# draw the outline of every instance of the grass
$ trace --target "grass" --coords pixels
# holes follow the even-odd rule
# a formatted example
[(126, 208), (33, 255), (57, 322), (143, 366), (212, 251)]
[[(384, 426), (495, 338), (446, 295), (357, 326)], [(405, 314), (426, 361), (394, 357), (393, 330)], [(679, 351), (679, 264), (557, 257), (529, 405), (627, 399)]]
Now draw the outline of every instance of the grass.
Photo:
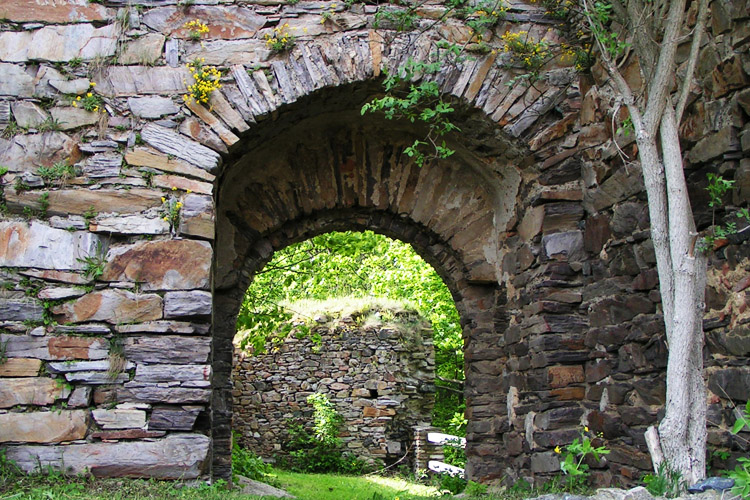
[[(58, 473), (49, 474), (17, 475), (0, 474), (0, 500), (61, 500), (66, 499), (109, 500), (259, 500), (267, 500), (274, 497), (261, 497), (241, 494), (238, 490), (227, 490), (225, 484), (186, 486), (182, 482), (133, 479), (97, 479), (83, 476), (65, 477)], [(396, 500), (419, 500), (438, 497), (439, 493), (436, 488), (410, 482), (400, 478), (372, 476), (346, 476), (318, 474), (304, 474), (275, 470), (276, 484), (301, 500)]]
[(276, 471), (277, 480), (280, 487), (301, 500), (392, 500), (398, 497), (401, 500), (418, 500), (439, 497), (439, 491), (434, 487), (411, 482), (397, 477), (367, 476), (349, 476), (325, 474), (306, 474), (283, 471)]

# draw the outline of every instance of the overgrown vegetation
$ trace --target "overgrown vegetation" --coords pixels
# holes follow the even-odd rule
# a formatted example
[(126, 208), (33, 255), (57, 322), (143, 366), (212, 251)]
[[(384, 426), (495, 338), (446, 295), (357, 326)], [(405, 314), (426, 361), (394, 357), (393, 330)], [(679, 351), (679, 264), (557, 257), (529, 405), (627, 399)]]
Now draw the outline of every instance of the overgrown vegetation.
[(290, 318), (295, 310), (288, 305), (301, 299), (324, 300), (336, 297), (385, 298), (408, 301), (432, 325), (436, 363), (436, 374), (439, 378), (433, 424), (455, 435), (463, 435), (463, 419), (464, 405), (460, 383), (463, 379), (463, 344), (460, 320), (450, 292), (435, 270), (420, 257), (408, 244), (367, 231), (363, 232), (331, 232), (288, 247), (275, 253), (273, 258), (255, 277), (247, 292), (238, 317), (236, 341), (244, 348), (261, 352), (274, 331), (283, 339), (291, 330)]
[(367, 464), (352, 454), (343, 450), (343, 443), (339, 436), (343, 418), (338, 414), (326, 395), (319, 393), (315, 393), (308, 396), (307, 401), (314, 409), (312, 434), (307, 430), (303, 422), (295, 421), (288, 421), (289, 440), (284, 446), (289, 453), (288, 458), (282, 459), (282, 464), (294, 472), (319, 473), (331, 472), (349, 474), (357, 474), (365, 471)]

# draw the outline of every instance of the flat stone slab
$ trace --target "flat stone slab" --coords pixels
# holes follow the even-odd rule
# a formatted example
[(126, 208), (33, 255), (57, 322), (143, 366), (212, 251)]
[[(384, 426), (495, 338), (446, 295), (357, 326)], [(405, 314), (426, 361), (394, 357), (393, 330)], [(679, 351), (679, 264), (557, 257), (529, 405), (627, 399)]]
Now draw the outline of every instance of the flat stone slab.
[[(129, 214), (141, 212), (149, 208), (161, 206), (161, 193), (155, 190), (141, 189), (120, 190), (116, 189), (80, 190), (65, 189), (50, 191), (48, 199), (49, 205), (48, 214), (55, 215), (84, 214), (91, 211), (98, 213), (114, 213)], [(30, 191), (18, 192), (6, 189), (5, 194), (7, 205), (16, 208), (22, 208), (26, 206), (38, 209), (41, 195), (38, 191), (34, 192)]]
[(102, 5), (88, 2), (88, 0), (66, 0), (51, 2), (40, 5), (39, 0), (13, 0), (0, 4), (0, 19), (11, 19), (15, 22), (30, 22), (65, 23), (95, 21), (104, 21), (112, 18), (114, 11), (106, 8)]
[[(210, 338), (204, 337), (191, 337), (168, 335), (157, 336), (129, 337), (123, 340), (123, 350), (126, 358), (136, 363), (194, 364), (203, 364), (207, 362), (210, 350)], [(175, 367), (175, 377), (178, 377), (181, 370)], [(179, 378), (174, 378), (171, 380), (179, 380)]]
[(280, 498), (297, 498), (285, 491), (267, 484), (250, 479), (240, 475), (237, 482), (241, 489), (241, 493), (247, 495), (260, 496), (264, 497), (269, 496)]
[[(59, 411), (24, 413), (14, 413), (0, 414), (0, 442), (16, 442), (51, 443), (81, 439), (85, 437), (88, 425), (88, 410), (79, 410), (67, 411)], [(36, 467), (35, 465), (25, 470), (31, 473)], [(14, 449), (9, 446), (6, 450)], [(66, 451), (66, 465), (68, 456)]]
[(142, 283), (143, 290), (204, 289), (208, 287), (210, 275), (212, 252), (211, 245), (207, 242), (191, 240), (166, 240), (162, 241), (142, 242), (126, 247), (112, 248), (107, 256), (107, 264), (101, 279), (105, 281), (130, 281)]
[(126, 322), (134, 322), (161, 319), (162, 315), (162, 299), (156, 294), (136, 294), (128, 291), (108, 289), (90, 293), (74, 301), (57, 306), (52, 309), (53, 314), (59, 316), (59, 322), (103, 321), (114, 324)]
[(43, 468), (50, 466), (61, 469), (65, 467), (65, 473), (78, 474), (88, 470), (96, 477), (140, 477), (164, 479), (194, 479), (204, 473), (211, 439), (201, 434), (171, 434), (163, 439), (147, 442), (138, 441), (115, 443), (103, 443), (77, 444), (66, 446), (10, 446), (6, 448), (6, 456), (26, 472), (33, 472), (39, 465)]
[(36, 377), (39, 373), (42, 363), (42, 361), (38, 359), (26, 358), (9, 358), (0, 364), (0, 377)]
[(4, 378), (0, 384), (0, 408), (10, 408), (17, 405), (28, 405), (43, 406), (52, 404), (58, 399), (65, 398), (70, 394), (70, 390), (65, 385), (54, 379), (44, 377), (24, 378)]

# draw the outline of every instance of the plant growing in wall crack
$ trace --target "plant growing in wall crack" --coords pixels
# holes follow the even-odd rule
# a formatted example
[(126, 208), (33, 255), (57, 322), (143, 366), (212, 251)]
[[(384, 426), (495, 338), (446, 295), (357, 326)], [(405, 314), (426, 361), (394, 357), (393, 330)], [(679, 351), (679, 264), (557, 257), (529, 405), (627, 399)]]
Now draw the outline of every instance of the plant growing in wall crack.
[(212, 92), (221, 88), (222, 84), (220, 83), (221, 73), (215, 66), (205, 65), (205, 58), (199, 58), (185, 64), (193, 78), (193, 83), (187, 86), (188, 93), (183, 95), (183, 100), (186, 102), (194, 101), (200, 104), (208, 103), (210, 96)]
[(191, 40), (196, 41), (200, 40), (201, 36), (209, 32), (209, 28), (207, 24), (197, 19), (184, 23), (183, 27), (188, 30), (188, 36)]
[(272, 33), (266, 33), (264, 36), (266, 47), (275, 52), (282, 52), (290, 49), (296, 44), (296, 36), (292, 33), (298, 28), (292, 27), (287, 23), (286, 24), (273, 28)]
[[(170, 229), (174, 235), (178, 229), (180, 221), (180, 215), (183, 204), (179, 197), (169, 195), (167, 196), (162, 196), (161, 200), (163, 204), (161, 211), (162, 219), (170, 224)], [(171, 190), (176, 191), (175, 186)]]
[[(573, 442), (565, 446), (565, 454), (564, 458), (560, 463), (561, 469), (566, 476), (566, 490), (571, 492), (585, 490), (589, 471), (589, 466), (584, 461), (590, 454), (597, 462), (602, 455), (611, 453), (605, 446), (594, 446), (591, 439), (588, 435), (589, 431), (589, 427), (584, 427), (584, 431), (581, 435), (580, 439), (576, 438)], [(558, 445), (554, 451), (560, 455), (564, 452)]]

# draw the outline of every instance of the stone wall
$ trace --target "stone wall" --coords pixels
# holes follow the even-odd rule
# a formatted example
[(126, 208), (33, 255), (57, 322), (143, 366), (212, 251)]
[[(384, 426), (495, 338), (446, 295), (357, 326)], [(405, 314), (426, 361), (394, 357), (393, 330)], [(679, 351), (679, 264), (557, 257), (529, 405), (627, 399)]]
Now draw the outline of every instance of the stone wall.
[[(516, 1), (485, 40), (496, 52), (480, 53), (435, 77), (446, 95), (454, 97), (461, 134), (447, 138), (456, 155), (419, 170), (402, 151), (424, 134), (412, 124), (359, 116), (361, 105), (380, 92), (381, 70), (430, 57), (429, 36), (465, 43), (471, 35), (463, 20), (453, 16), (421, 37), (374, 26), (374, 4), (254, 1), (108, 0), (104, 2), (17, 0), (0, 5), (0, 160), (4, 215), (0, 225), (0, 358), (0, 443), (28, 471), (40, 462), (103, 474), (169, 477), (229, 476), (232, 399), (231, 371), (235, 317), (248, 282), (277, 249), (328, 230), (372, 229), (411, 243), (439, 272), (455, 296), (465, 334), (468, 476), (487, 482), (521, 476), (542, 479), (560, 468), (552, 449), (575, 438), (583, 422), (602, 434), (613, 451), (595, 472), (599, 482), (633, 481), (649, 466), (641, 431), (659, 418), (664, 398), (665, 345), (642, 180), (637, 163), (624, 162), (618, 151), (635, 158), (634, 142), (611, 125), (614, 101), (600, 66), (583, 76), (555, 60), (532, 87), (505, 85), (525, 70), (511, 65), (498, 40), (505, 31), (526, 30), (554, 45), (560, 42), (557, 26), (536, 3)], [(750, 73), (747, 1), (714, 0), (693, 94), (681, 130), (686, 169), (699, 230), (712, 223), (705, 192), (706, 172), (718, 172), (737, 182), (726, 204), (746, 208), (750, 197)], [(741, 405), (750, 393), (748, 325), (748, 230), (742, 230), (711, 253), (705, 325), (710, 444), (731, 454), (717, 466), (731, 466), (747, 445), (726, 431), (734, 419), (731, 400)], [(199, 57), (223, 70), (222, 86), (205, 105), (182, 99), (192, 78), (185, 64)], [(263, 36), (288, 23), (298, 35), (295, 48), (278, 54), (268, 48)], [(210, 30), (193, 41), (184, 23), (200, 17)], [(421, 10), (425, 29), (443, 7), (432, 1)], [(634, 60), (622, 66), (633, 87), (642, 87)]]
[[(416, 426), (430, 425), (434, 403), (434, 350), (430, 326), (415, 311), (373, 304), (360, 311), (334, 312), (322, 302), (315, 315), (315, 324), (306, 336), (295, 327), (281, 343), (268, 343), (264, 354), (254, 354), (236, 347), (234, 356), (233, 427), (240, 435), (242, 444), (269, 461), (276, 461), (288, 455), (289, 421), (304, 425), (308, 432), (312, 430), (312, 406), (305, 400), (312, 393), (325, 393), (343, 419), (341, 439), (347, 451), (375, 466), (390, 465), (411, 451)], [(412, 455), (401, 463), (411, 464)]]

